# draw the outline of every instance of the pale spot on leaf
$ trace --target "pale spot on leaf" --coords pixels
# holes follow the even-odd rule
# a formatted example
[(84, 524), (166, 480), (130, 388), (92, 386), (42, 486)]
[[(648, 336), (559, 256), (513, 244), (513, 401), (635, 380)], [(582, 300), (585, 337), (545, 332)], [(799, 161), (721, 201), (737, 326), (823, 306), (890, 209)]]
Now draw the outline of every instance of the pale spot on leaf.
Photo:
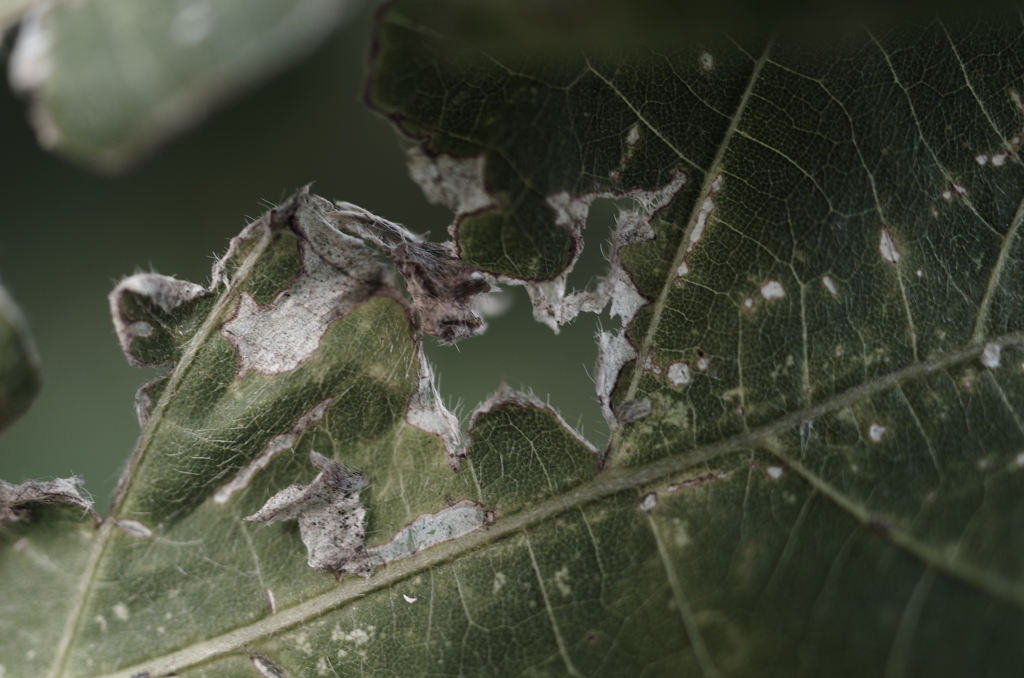
[(873, 442), (878, 443), (882, 440), (888, 428), (876, 422), (869, 425), (869, 437)]
[(773, 280), (768, 280), (761, 285), (760, 292), (763, 298), (768, 301), (779, 299), (785, 297), (785, 290), (783, 286), (780, 282)]
[(767, 469), (767, 473), (770, 478), (774, 480), (778, 480), (784, 473), (784, 469), (778, 466), (769, 466)]
[(667, 371), (667, 377), (670, 383), (674, 386), (682, 386), (690, 383), (692, 378), (690, 367), (687, 362), (682, 361), (670, 364)]
[(881, 232), (879, 249), (884, 260), (892, 264), (898, 264), (901, 258), (901, 254), (897, 249), (891, 234), (887, 227), (883, 226)]
[(1001, 347), (997, 344), (987, 344), (984, 349), (981, 355), (981, 361), (984, 366), (990, 369), (995, 369), (999, 367), (1001, 362)]

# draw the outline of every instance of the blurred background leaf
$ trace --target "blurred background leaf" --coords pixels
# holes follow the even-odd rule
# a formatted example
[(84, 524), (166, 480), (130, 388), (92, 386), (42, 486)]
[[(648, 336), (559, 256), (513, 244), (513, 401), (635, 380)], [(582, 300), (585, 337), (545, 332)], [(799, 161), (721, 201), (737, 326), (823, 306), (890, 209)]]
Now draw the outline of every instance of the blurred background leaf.
[(37, 353), (23, 315), (3, 287), (0, 287), (0, 432), (25, 412), (38, 392), (41, 382)]
[(238, 0), (176, 0), (172, 2), (136, 2), (132, 0), (87, 0), (73, 3), (38, 3), (28, 10), (20, 26), (8, 70), (12, 87), (30, 94), (32, 119), (40, 144), (87, 166), (107, 171), (123, 170), (172, 136), (200, 121), (213, 109), (296, 62), (329, 35), (334, 26), (362, 4), (362, 0), (271, 0), (255, 3)]

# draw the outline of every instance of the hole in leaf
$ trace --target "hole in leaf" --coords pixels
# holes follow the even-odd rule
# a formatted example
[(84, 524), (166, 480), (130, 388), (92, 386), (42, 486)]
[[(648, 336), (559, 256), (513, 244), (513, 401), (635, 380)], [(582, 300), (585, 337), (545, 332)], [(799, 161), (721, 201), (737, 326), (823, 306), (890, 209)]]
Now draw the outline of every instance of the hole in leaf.
[[(439, 389), (448, 406), (456, 411), (465, 425), (471, 411), (503, 382), (519, 390), (530, 391), (559, 411), (565, 420), (600, 449), (606, 444), (609, 432), (600, 410), (593, 380), (596, 373), (597, 347), (595, 336), (602, 325), (608, 327), (619, 322), (609, 320), (606, 312), (600, 317), (584, 312), (556, 335), (547, 327), (533, 319), (531, 304), (525, 288), (505, 286), (503, 294), (511, 297), (512, 305), (504, 314), (488, 318), (488, 328), (483, 335), (463, 340), (455, 346), (440, 346), (434, 338), (425, 336), (425, 350), (439, 380)], [(631, 199), (597, 199), (591, 206), (584, 235), (586, 245), (568, 279), (567, 292), (592, 288), (608, 270), (608, 254), (618, 211), (634, 207)]]

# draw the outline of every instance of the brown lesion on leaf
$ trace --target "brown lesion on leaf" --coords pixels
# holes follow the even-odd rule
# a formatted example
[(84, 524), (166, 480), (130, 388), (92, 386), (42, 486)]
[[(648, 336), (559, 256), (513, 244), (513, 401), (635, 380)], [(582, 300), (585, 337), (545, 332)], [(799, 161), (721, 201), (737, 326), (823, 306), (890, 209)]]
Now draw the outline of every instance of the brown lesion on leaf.
[(424, 332), (439, 338), (444, 343), (453, 343), (461, 339), (479, 334), (487, 327), (483, 320), (470, 306), (474, 298), (492, 291), (490, 277), (459, 258), (451, 243), (438, 244), (426, 241), (402, 227), (350, 203), (340, 202), (335, 217), (341, 228), (377, 245), (392, 261), (405, 279), (414, 307), (419, 314)]
[(367, 553), (363, 550), (366, 511), (359, 499), (360, 490), (368, 485), (366, 475), (359, 471), (350, 471), (337, 462), (314, 451), (310, 453), (310, 461), (321, 471), (309, 485), (294, 484), (272, 496), (259, 511), (243, 520), (268, 524), (289, 520), (298, 520), (302, 540), (308, 551), (308, 565), (314, 569), (334, 573), (339, 580), (345, 572), (367, 577), (373, 571)]
[(30, 520), (31, 505), (41, 503), (54, 503), (65, 504), (77, 507), (92, 516), (96, 527), (100, 522), (100, 517), (93, 507), (93, 502), (78, 492), (83, 483), (78, 477), (60, 478), (47, 481), (38, 481), (32, 480), (16, 485), (0, 480), (0, 526), (9, 525)]

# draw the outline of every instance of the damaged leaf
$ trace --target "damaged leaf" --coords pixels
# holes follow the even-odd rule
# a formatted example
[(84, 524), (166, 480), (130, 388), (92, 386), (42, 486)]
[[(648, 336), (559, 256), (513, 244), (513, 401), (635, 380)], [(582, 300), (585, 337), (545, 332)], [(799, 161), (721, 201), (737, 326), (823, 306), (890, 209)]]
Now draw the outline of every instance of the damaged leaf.
[(349, 203), (339, 203), (340, 225), (350, 232), (375, 244), (385, 252), (405, 278), (408, 289), (422, 322), (423, 331), (439, 338), (442, 343), (451, 343), (483, 332), (486, 326), (482, 319), (471, 307), (474, 298), (492, 290), (488, 277), (459, 258), (448, 244), (438, 244), (424, 241), (401, 227)]
[(359, 500), (359, 491), (367, 486), (367, 476), (361, 472), (351, 472), (339, 464), (314, 451), (310, 453), (310, 461), (321, 471), (309, 485), (292, 485), (272, 496), (259, 511), (245, 518), (246, 521), (268, 524), (288, 520), (297, 520), (303, 541), (309, 552), (308, 565), (314, 569), (336, 573), (340, 577), (345, 572), (369, 577), (371, 566), (363, 549), (365, 510)]
[[(0, 528), (0, 628), (3, 678), (321, 675), (827, 676), (1015, 675), (1024, 659), (1024, 542), (1018, 536), (1024, 486), (1024, 254), (1020, 239), (1024, 170), (1017, 156), (1024, 130), (1019, 18), (956, 27), (935, 21), (810, 43), (786, 32), (769, 41), (742, 38), (636, 46), (629, 53), (553, 51), (535, 60), (506, 49), (537, 17), (500, 6), (401, 0), (382, 13), (369, 91), (390, 98), (406, 132), (424, 143), (409, 155), (428, 195), (456, 211), (457, 260), (419, 254), (438, 266), (530, 281), (552, 324), (609, 304), (624, 326), (600, 333), (596, 390), (613, 434), (598, 450), (534, 396), (500, 388), (470, 416), (465, 446), (454, 416), (443, 408), (419, 342), (428, 304), (415, 292), (416, 267), (379, 263), (373, 246), (390, 254), (418, 240), (361, 210), (300, 193), (243, 230), (202, 290), (164, 277), (121, 281), (111, 300), (122, 346), (140, 364), (168, 364), (137, 398), (143, 431), (109, 518), (97, 533), (70, 506), (40, 504), (31, 519)], [(586, 298), (568, 294), (556, 283), (581, 246), (573, 231), (595, 196), (618, 193), (637, 203), (619, 218), (606, 279)], [(373, 572), (341, 581), (309, 566), (310, 556), (346, 568)], [(245, 517), (277, 511), (297, 519), (255, 526)], [(323, 473), (309, 484), (311, 456)]]
[(234, 0), (195, 0), (141, 5), (130, 0), (83, 0), (76, 2), (9, 2), (0, 7), (0, 23), (8, 25), (21, 19), (9, 65), (10, 86), (30, 98), (30, 117), (41, 145), (88, 166), (106, 172), (123, 170), (167, 140), (200, 121), (216, 108), (301, 58), (362, 3), (357, 0), (270, 0), (254, 5)]
[(98, 522), (99, 516), (92, 507), (92, 501), (82, 496), (79, 490), (82, 484), (81, 480), (75, 477), (66, 479), (56, 479), (48, 481), (27, 481), (18, 485), (13, 485), (0, 478), (0, 527), (31, 519), (29, 513), (31, 505), (48, 503), (65, 504), (80, 508), (83, 512), (92, 515)]

